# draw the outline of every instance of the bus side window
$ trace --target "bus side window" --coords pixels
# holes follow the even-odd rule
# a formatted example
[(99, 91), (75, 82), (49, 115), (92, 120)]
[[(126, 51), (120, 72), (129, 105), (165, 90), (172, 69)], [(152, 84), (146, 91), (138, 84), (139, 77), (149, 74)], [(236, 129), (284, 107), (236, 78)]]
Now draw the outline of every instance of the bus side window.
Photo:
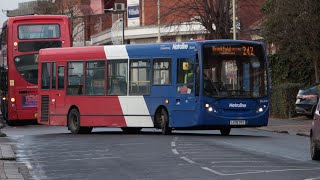
[(86, 91), (85, 90), (86, 95), (104, 95), (105, 93), (105, 62), (104, 60), (100, 61), (102, 60), (98, 61), (86, 62), (86, 81), (85, 85)]
[(50, 63), (42, 63), (41, 81), (41, 89), (50, 89)]
[(130, 95), (148, 95), (150, 94), (150, 90), (151, 82), (150, 84), (151, 78), (151, 74), (150, 59), (132, 59), (130, 63), (130, 92), (129, 90)]
[(82, 62), (69, 62), (68, 65), (68, 75), (67, 95), (82, 95), (83, 93), (82, 89), (83, 87), (83, 81), (84, 67), (84, 63)]
[(159, 59), (154, 59), (153, 68), (153, 85), (170, 85), (171, 83), (171, 58), (157, 58)]
[(177, 92), (180, 94), (188, 94), (192, 93), (193, 88), (194, 84), (194, 66), (193, 59), (189, 58), (180, 58), (182, 59), (178, 59), (177, 82), (178, 86), (177, 88)]
[(60, 90), (64, 89), (64, 76), (65, 78), (64, 73), (64, 67), (63, 66), (59, 66), (58, 69), (58, 89)]
[(54, 61), (52, 64), (52, 82), (51, 89), (56, 89), (56, 64)]

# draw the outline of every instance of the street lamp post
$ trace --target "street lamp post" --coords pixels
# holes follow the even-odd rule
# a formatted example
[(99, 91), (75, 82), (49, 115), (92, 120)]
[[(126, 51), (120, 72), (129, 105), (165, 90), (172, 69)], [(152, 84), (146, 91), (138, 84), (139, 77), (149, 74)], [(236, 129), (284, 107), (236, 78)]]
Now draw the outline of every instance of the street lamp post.
[(125, 34), (124, 36), (125, 28), (125, 20), (124, 22), (125, 14), (126, 10), (116, 10), (112, 8), (108, 9), (104, 9), (105, 11), (114, 13), (119, 14), (117, 13), (122, 13), (122, 44), (126, 44), (124, 43), (125, 39)]

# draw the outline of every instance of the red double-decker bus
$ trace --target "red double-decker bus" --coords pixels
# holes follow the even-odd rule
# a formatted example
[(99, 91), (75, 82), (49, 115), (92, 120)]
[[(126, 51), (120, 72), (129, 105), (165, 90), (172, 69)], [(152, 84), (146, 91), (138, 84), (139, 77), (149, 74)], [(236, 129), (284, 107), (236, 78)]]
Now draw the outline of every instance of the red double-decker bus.
[(37, 107), (38, 57), (39, 50), (43, 48), (49, 48), (70, 47), (71, 45), (69, 20), (67, 16), (55, 15), (31, 15), (27, 16), (11, 17), (3, 24), (1, 36), (0, 35), (1, 40), (0, 75), (1, 107), (2, 115), (7, 121), (9, 125), (14, 124), (21, 120), (35, 120), (36, 118)]

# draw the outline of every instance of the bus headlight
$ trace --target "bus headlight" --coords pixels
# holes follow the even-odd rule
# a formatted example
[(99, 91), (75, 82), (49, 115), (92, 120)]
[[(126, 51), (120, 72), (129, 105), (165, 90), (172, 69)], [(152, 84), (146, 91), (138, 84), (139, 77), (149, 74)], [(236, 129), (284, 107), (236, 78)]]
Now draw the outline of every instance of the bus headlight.
[(264, 112), (267, 107), (268, 106), (264, 105), (263, 106), (258, 108), (256, 112), (259, 113), (260, 113)]
[(211, 104), (205, 104), (205, 106), (208, 112), (216, 112), (214, 113), (218, 112), (211, 106), (209, 105)]
[(11, 102), (14, 103), (15, 102), (15, 98), (11, 98)]
[(6, 97), (2, 97), (2, 100), (5, 101), (6, 99)]

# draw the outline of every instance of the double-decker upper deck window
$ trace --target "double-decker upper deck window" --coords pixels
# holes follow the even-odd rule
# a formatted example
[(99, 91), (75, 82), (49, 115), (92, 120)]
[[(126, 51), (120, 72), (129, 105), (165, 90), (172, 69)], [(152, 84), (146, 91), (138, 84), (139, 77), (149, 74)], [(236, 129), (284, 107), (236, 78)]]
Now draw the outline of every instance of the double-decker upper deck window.
[(171, 75), (170, 71), (171, 69), (171, 59), (169, 58), (161, 58), (157, 59), (154, 59), (153, 70), (153, 84), (156, 85), (167, 85), (171, 84)]
[(150, 59), (135, 59), (131, 61), (130, 68), (130, 95), (148, 95), (150, 92), (150, 81), (151, 77), (150, 72)]
[(84, 63), (82, 62), (69, 62), (68, 65), (68, 77), (67, 94), (70, 95), (82, 95), (83, 93), (83, 89), (82, 91), (83, 85), (83, 80), (84, 68), (83, 68)]
[(57, 24), (38, 24), (36, 25), (22, 25), (18, 26), (18, 36), (20, 40), (27, 39), (45, 39), (56, 38), (60, 38), (61, 34), (60, 33), (60, 26)]

